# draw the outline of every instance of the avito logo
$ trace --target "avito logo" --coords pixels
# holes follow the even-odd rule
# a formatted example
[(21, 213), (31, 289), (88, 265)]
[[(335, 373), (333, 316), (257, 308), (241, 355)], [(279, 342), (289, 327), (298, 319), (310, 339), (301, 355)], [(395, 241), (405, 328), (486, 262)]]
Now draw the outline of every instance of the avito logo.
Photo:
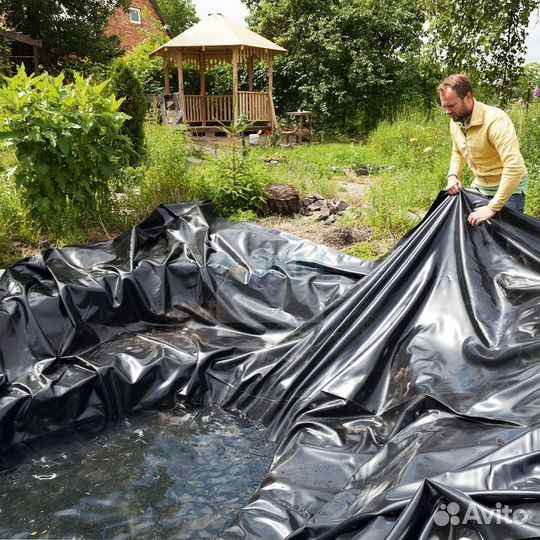
[(506, 504), (504, 506), (499, 502), (496, 503), (495, 508), (486, 508), (472, 504), (468, 504), (465, 512), (457, 502), (451, 502), (447, 505), (443, 503), (439, 506), (434, 516), (434, 521), (437, 526), (445, 526), (449, 524), (456, 526), (461, 524), (465, 525), (474, 523), (488, 525), (492, 523), (496, 524), (509, 523), (523, 524), (527, 522), (529, 517), (527, 511), (520, 509), (514, 510)]

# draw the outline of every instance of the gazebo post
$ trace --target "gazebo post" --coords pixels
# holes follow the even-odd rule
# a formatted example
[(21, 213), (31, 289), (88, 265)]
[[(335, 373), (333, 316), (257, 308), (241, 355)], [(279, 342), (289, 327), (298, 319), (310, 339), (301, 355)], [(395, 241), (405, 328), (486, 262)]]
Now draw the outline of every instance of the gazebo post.
[(248, 75), (249, 91), (252, 92), (253, 90), (253, 57), (251, 53), (248, 58)]
[(233, 119), (235, 123), (238, 118), (238, 57), (238, 47), (234, 47), (232, 56), (233, 74)]
[(186, 115), (185, 104), (184, 89), (183, 66), (182, 52), (181, 49), (178, 49), (177, 56), (178, 81), (179, 97), (179, 103), (181, 110), (182, 115), (185, 119)]
[(206, 126), (206, 93), (205, 84), (206, 76), (205, 78), (206, 72), (206, 61), (205, 56), (203, 51), (200, 56), (200, 76), (201, 98), (201, 114), (202, 126)]
[(169, 60), (168, 56), (166, 59), (164, 56), (164, 74), (165, 92), (166, 94), (170, 94), (170, 88), (169, 69)]
[(277, 122), (274, 105), (273, 98), (273, 56), (271, 53), (268, 58), (269, 68), (269, 73), (268, 94), (272, 124), (272, 128), (275, 129), (277, 126)]

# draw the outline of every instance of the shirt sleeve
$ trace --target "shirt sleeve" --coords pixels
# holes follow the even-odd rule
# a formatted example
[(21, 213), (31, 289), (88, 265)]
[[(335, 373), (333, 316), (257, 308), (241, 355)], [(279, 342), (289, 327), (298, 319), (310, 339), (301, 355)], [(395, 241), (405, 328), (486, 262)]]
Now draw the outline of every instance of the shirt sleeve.
[(525, 164), (519, 148), (519, 144), (513, 123), (506, 114), (497, 118), (489, 127), (488, 138), (491, 143), (496, 149), (500, 157), (503, 164), (503, 170), (499, 187), (493, 199), (490, 201), (489, 206), (493, 211), (500, 211), (512, 195), (526, 172)]
[(452, 148), (452, 152), (448, 174), (448, 176), (452, 175), (456, 175), (459, 180), (461, 180), (461, 175), (464, 168), (466, 164), (466, 159), (462, 154), (454, 138), (454, 136), (452, 133), (452, 139), (453, 143)]

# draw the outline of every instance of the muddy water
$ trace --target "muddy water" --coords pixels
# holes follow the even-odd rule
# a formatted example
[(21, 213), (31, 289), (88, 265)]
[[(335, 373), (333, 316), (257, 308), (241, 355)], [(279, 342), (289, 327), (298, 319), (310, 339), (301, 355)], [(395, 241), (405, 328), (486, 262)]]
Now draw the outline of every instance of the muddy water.
[(207, 408), (167, 413), (157, 412), (145, 413), (114, 424), (98, 435), (83, 435), (72, 432), (34, 443), (32, 447), (21, 447), (0, 458), (0, 538), (153, 539), (211, 539), (232, 522), (236, 511), (245, 504), (268, 471), (274, 448), (267, 440), (267, 430), (241, 417), (220, 410)]

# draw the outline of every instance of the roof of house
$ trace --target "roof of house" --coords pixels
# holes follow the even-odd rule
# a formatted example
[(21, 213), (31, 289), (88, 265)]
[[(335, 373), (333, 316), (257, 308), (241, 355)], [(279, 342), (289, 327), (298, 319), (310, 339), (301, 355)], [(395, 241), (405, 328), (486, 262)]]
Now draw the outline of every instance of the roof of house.
[(229, 19), (220, 14), (212, 14), (163, 45), (151, 54), (158, 54), (161, 49), (180, 48), (245, 46), (265, 49), (279, 53), (287, 52), (287, 50), (236, 22)]
[(158, 5), (157, 0), (150, 0), (150, 1), (156, 12), (159, 18), (167, 33), (170, 37), (174, 37), (172, 31), (166, 21)]

